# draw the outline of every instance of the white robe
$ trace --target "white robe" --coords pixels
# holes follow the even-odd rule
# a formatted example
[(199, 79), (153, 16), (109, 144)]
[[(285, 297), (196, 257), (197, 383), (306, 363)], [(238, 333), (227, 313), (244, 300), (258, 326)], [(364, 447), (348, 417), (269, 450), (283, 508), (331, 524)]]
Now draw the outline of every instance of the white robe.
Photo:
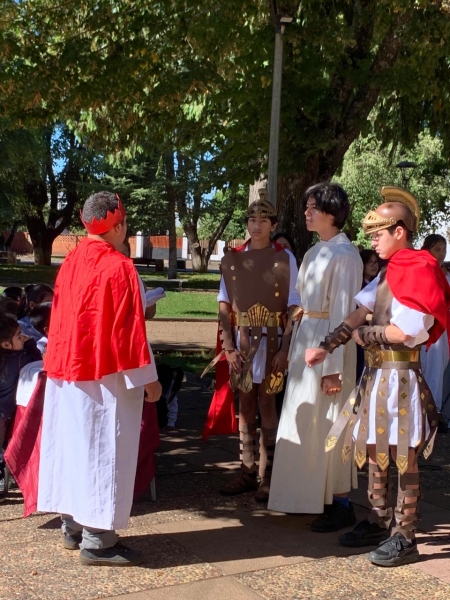
[(157, 380), (156, 365), (150, 348), (151, 364), (143, 367), (105, 376), (101, 380), (81, 382), (68, 382), (51, 378), (47, 379), (44, 406), (39, 474), (38, 511), (69, 514), (80, 524), (92, 528), (107, 530), (122, 529), (127, 527), (132, 505), (142, 414), (144, 390), (143, 385)]
[[(268, 508), (280, 512), (318, 514), (323, 512), (324, 504), (332, 504), (333, 493), (344, 493), (349, 491), (353, 479), (353, 486), (357, 486), (356, 471), (349, 462), (344, 466), (339, 449), (332, 453), (325, 453), (325, 438), (355, 384), (356, 374), (356, 348), (353, 340), (329, 354), (324, 363), (312, 368), (307, 367), (305, 361), (306, 348), (314, 348), (355, 309), (354, 297), (361, 288), (363, 266), (357, 250), (343, 233), (326, 242), (321, 241), (306, 253), (299, 272), (297, 284), (303, 308), (310, 311), (329, 312), (330, 319), (320, 319), (304, 316), (300, 325), (294, 332), (291, 343), (288, 380), (278, 432)], [(321, 390), (322, 376), (341, 373), (342, 391), (334, 396), (325, 396)]]
[[(440, 412), (442, 408), (443, 396), (443, 385), (444, 373), (449, 361), (449, 343), (447, 331), (444, 331), (438, 341), (430, 346), (428, 351), (424, 345), (421, 350), (421, 355), (422, 371), (432, 394), (438, 410)], [(447, 275), (447, 280), (450, 285), (450, 275)]]

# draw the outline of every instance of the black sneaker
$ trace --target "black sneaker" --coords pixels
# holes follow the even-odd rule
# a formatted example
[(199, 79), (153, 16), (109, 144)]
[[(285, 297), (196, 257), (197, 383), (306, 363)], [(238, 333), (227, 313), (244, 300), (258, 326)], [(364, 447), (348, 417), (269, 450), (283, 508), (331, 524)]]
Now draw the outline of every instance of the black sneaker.
[(143, 557), (142, 553), (131, 549), (123, 545), (121, 542), (117, 542), (114, 546), (104, 549), (82, 549), (80, 553), (80, 563), (84, 565), (97, 566), (103, 566), (126, 567), (134, 566), (139, 564), (143, 561)]
[(367, 520), (363, 520), (351, 531), (340, 535), (338, 539), (341, 545), (347, 547), (361, 547), (378, 544), (382, 541), (390, 537), (390, 530), (382, 527), (376, 523), (372, 523)]
[(63, 537), (62, 541), (64, 549), (73, 550), (78, 550), (82, 541), (82, 536), (81, 532), (73, 534), (63, 533)]
[(381, 566), (391, 567), (404, 565), (417, 562), (419, 559), (419, 554), (416, 540), (410, 542), (400, 533), (396, 533), (394, 536), (382, 542), (377, 549), (369, 553), (368, 556), (369, 560), (374, 564)]
[(315, 532), (333, 532), (356, 524), (356, 517), (352, 503), (350, 503), (348, 508), (338, 502), (334, 501), (332, 505), (325, 505), (325, 512), (314, 520), (311, 525), (311, 530)]

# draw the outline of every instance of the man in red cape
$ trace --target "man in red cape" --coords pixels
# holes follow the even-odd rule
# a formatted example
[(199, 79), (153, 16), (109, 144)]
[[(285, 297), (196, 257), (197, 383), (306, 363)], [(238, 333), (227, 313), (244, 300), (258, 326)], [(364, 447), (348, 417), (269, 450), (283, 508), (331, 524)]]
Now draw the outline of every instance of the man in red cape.
[(144, 312), (145, 300), (144, 291), (132, 262), (118, 251), (126, 236), (126, 214), (118, 196), (108, 192), (99, 192), (89, 197), (84, 205), (81, 217), (89, 235), (67, 256), (57, 275), (44, 367), (47, 373), (43, 418), (39, 474), (38, 511), (62, 513), (63, 547), (70, 550), (81, 548), (80, 563), (88, 565), (130, 566), (142, 562), (141, 554), (124, 546), (119, 542), (115, 530), (127, 527), (132, 504), (144, 394), (144, 388), (149, 402), (158, 401), (161, 391), (151, 350), (146, 339)]
[[(356, 465), (361, 469), (366, 461), (366, 450), (369, 456), (369, 477), (368, 496), (372, 509), (370, 517), (357, 525), (353, 531), (340, 535), (339, 542), (346, 547), (360, 547), (380, 543), (378, 548), (368, 554), (369, 560), (376, 565), (391, 567), (416, 562), (419, 558), (415, 535), (418, 519), (418, 502), (420, 497), (418, 455), (422, 450), (426, 459), (431, 453), (437, 426), (437, 410), (420, 366), (420, 346), (435, 343), (448, 326), (450, 303), (450, 288), (437, 261), (428, 251), (415, 251), (411, 244), (413, 232), (417, 231), (420, 215), (419, 207), (414, 197), (404, 189), (388, 186), (380, 190), (385, 202), (374, 211), (370, 211), (362, 222), (365, 233), (372, 236), (372, 246), (380, 257), (388, 262), (377, 277), (355, 297), (359, 308), (321, 343), (320, 348), (307, 350), (305, 360), (310, 367), (322, 362), (327, 354), (352, 338), (365, 349), (365, 368), (359, 386), (354, 390), (328, 435), (325, 445), (327, 451), (332, 450), (340, 436), (345, 433), (342, 455), (345, 463), (351, 457), (353, 444)], [(399, 476), (397, 502), (395, 510), (395, 526), (390, 533), (393, 512), (388, 501), (390, 453), (396, 462)], [(370, 325), (365, 324), (370, 313)]]

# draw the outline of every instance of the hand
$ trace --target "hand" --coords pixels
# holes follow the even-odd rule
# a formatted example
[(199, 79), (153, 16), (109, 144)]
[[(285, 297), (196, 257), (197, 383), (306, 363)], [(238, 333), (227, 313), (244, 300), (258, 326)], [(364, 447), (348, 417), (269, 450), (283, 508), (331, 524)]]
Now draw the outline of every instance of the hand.
[(331, 396), (336, 394), (341, 391), (341, 382), (340, 378), (338, 374), (335, 374), (322, 377), (322, 393)]
[(279, 350), (275, 355), (272, 361), (271, 366), (271, 373), (276, 374), (280, 372), (284, 374), (287, 368), (288, 362), (288, 352)]
[(145, 313), (145, 318), (146, 320), (150, 320), (153, 319), (156, 313), (157, 308), (156, 307), (156, 302), (155, 304), (151, 306), (146, 308)]
[(358, 333), (358, 329), (354, 329), (352, 333), (352, 339), (359, 345), (364, 347), (365, 345), (361, 339), (360, 338)]
[(241, 365), (242, 361), (241, 356), (237, 349), (233, 349), (232, 351), (226, 351), (225, 354), (228, 363), (233, 371), (239, 374), (241, 373)]
[(326, 358), (328, 354), (328, 351), (322, 348), (314, 348), (312, 349), (307, 349), (305, 355), (305, 361), (308, 367), (312, 367), (322, 363)]
[(159, 381), (154, 382), (143, 385), (146, 393), (145, 400), (146, 401), (151, 403), (156, 402), (160, 399), (162, 393), (162, 389), (161, 385)]

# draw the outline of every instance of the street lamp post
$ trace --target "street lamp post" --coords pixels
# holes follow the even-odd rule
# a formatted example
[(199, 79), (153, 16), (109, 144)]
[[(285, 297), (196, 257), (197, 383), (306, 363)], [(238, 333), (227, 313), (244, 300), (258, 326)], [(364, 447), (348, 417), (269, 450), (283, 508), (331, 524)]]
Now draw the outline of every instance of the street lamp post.
[[(395, 165), (395, 166), (401, 170), (402, 185), (404, 189), (407, 189), (408, 184), (410, 179), (412, 175), (413, 170), (418, 166), (417, 163), (412, 162), (407, 160), (404, 160)], [(412, 169), (411, 170), (408, 175), (408, 169)]]
[(285, 26), (293, 21), (293, 17), (274, 14), (276, 20), (273, 77), (271, 117), (270, 132), (268, 171), (268, 195), (270, 203), (276, 207), (277, 197), (278, 160), (279, 146), (280, 113), (281, 97), (282, 71), (283, 51), (283, 37)]

